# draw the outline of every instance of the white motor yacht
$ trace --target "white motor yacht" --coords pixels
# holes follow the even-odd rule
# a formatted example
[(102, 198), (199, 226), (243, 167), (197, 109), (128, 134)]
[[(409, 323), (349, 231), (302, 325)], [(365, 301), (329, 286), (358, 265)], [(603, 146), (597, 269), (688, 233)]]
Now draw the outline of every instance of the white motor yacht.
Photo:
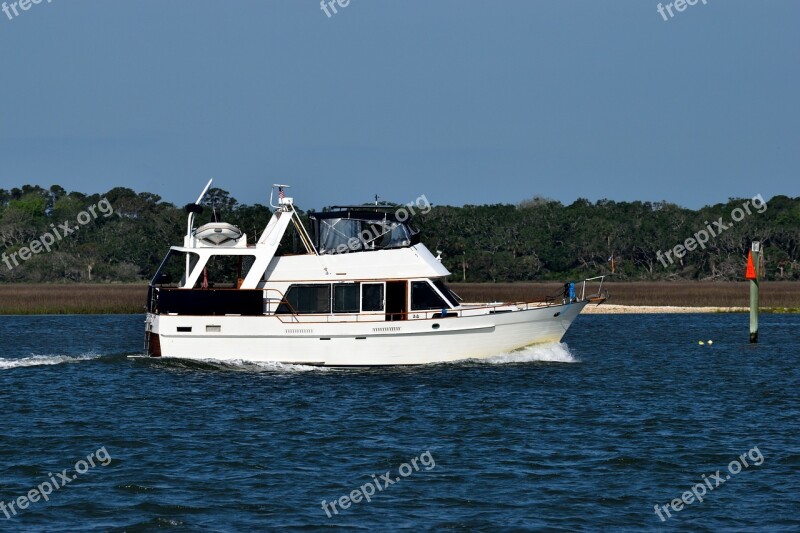
[[(422, 242), (406, 211), (376, 206), (345, 206), (309, 215), (311, 229), (307, 231), (290, 198), (284, 195), (285, 186), (274, 186), (269, 199), (274, 211), (261, 236), (249, 245), (247, 235), (231, 224), (213, 223), (194, 229), (194, 219), (211, 184), (210, 180), (197, 202), (187, 205), (188, 221), (183, 245), (171, 247), (150, 285), (147, 304), (145, 348), (149, 356), (192, 359), (233, 360), (340, 367), (426, 364), (474, 358), (487, 358), (534, 344), (559, 342), (582, 309), (591, 302), (602, 303), (602, 277), (566, 285), (562, 294), (540, 301), (466, 304), (444, 283), (450, 273)], [(295, 231), (305, 253), (291, 255), (280, 250), (288, 230)], [(586, 293), (586, 281), (599, 282), (598, 292), (588, 297)], [(279, 190), (277, 205), (272, 205), (275, 187)]]

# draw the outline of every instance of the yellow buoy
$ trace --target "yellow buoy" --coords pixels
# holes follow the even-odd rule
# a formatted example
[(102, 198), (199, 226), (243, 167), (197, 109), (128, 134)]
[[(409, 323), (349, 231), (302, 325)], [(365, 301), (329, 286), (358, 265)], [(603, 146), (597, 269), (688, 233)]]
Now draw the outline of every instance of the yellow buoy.
[(700, 345), (704, 345), (704, 342), (703, 341), (699, 341), (698, 344)]

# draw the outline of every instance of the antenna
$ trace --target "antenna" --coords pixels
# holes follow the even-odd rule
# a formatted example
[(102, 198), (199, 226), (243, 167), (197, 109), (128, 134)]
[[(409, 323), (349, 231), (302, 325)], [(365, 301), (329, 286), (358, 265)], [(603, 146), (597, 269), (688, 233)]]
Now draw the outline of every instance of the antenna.
[(210, 179), (195, 203), (199, 205), (207, 193), (213, 181), (213, 177), (212, 179)]
[(210, 188), (213, 181), (213, 178), (208, 180), (208, 182), (200, 195), (195, 203), (187, 205), (186, 208), (189, 213), (187, 223), (187, 237), (191, 237), (195, 217), (195, 213), (202, 212), (202, 208), (200, 205), (207, 193)]

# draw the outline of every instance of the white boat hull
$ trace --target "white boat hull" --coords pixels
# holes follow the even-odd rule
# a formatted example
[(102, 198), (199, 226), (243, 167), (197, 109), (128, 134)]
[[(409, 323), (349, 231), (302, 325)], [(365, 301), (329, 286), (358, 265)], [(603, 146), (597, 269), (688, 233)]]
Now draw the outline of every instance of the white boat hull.
[(484, 359), (534, 344), (560, 341), (573, 321), (588, 302), (573, 303), (493, 314), (447, 318), (398, 321), (318, 322), (292, 322), (290, 316), (220, 316), (148, 315), (147, 321), (150, 343), (158, 343), (158, 348), (150, 347), (151, 355), (199, 360), (238, 360), (341, 367), (358, 366), (415, 365), (471, 359)]

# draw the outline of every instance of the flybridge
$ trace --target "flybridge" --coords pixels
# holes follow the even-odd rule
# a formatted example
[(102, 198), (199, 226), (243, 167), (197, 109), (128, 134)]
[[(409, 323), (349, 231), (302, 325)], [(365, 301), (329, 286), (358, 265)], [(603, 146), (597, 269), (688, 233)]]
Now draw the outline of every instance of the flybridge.
[[(430, 205), (424, 197), (411, 204), (398, 207), (378, 206), (338, 206), (329, 211), (310, 214), (312, 233), (308, 232), (294, 206), (293, 199), (285, 194), (288, 185), (274, 184), (268, 202), (275, 211), (255, 244), (248, 244), (246, 235), (237, 227), (224, 222), (212, 222), (195, 228), (196, 216), (203, 211), (201, 205), (211, 186), (210, 180), (195, 202), (186, 206), (188, 217), (183, 246), (171, 248), (153, 281), (155, 285), (166, 288), (189, 289), (257, 289), (274, 280), (293, 279), (321, 280), (329, 276), (337, 276), (341, 279), (367, 279), (401, 277), (434, 277), (449, 276), (449, 271), (420, 243), (420, 233), (410, 222), (411, 213), (430, 210)], [(296, 236), (306, 253), (288, 254), (279, 251), (290, 224), (294, 226)], [(389, 257), (383, 254), (369, 254), (369, 260), (361, 252), (381, 252), (393, 252)]]
[(384, 208), (372, 209), (361, 207), (343, 207), (333, 211), (310, 214), (314, 242), (320, 254), (338, 254), (365, 251), (381, 250), (411, 246), (420, 242), (420, 233), (411, 223), (401, 220), (396, 213), (387, 212)]
[[(420, 242), (420, 233), (410, 220), (417, 210), (425, 214), (432, 208), (424, 196), (404, 206), (332, 206), (329, 211), (310, 213), (311, 233), (307, 231), (294, 206), (293, 198), (284, 195), (288, 185), (274, 184), (270, 196), (270, 204), (276, 211), (256, 243), (255, 248), (268, 248), (275, 254), (289, 225), (293, 224), (300, 241), (308, 254), (327, 255), (392, 249), (412, 246)], [(188, 213), (187, 231), (184, 241), (185, 248), (248, 248), (246, 235), (235, 226), (222, 222), (213, 222), (194, 229), (195, 216), (203, 211), (201, 204), (211, 185), (210, 180), (196, 202), (185, 206)], [(278, 192), (277, 204), (273, 203), (276, 188)]]

